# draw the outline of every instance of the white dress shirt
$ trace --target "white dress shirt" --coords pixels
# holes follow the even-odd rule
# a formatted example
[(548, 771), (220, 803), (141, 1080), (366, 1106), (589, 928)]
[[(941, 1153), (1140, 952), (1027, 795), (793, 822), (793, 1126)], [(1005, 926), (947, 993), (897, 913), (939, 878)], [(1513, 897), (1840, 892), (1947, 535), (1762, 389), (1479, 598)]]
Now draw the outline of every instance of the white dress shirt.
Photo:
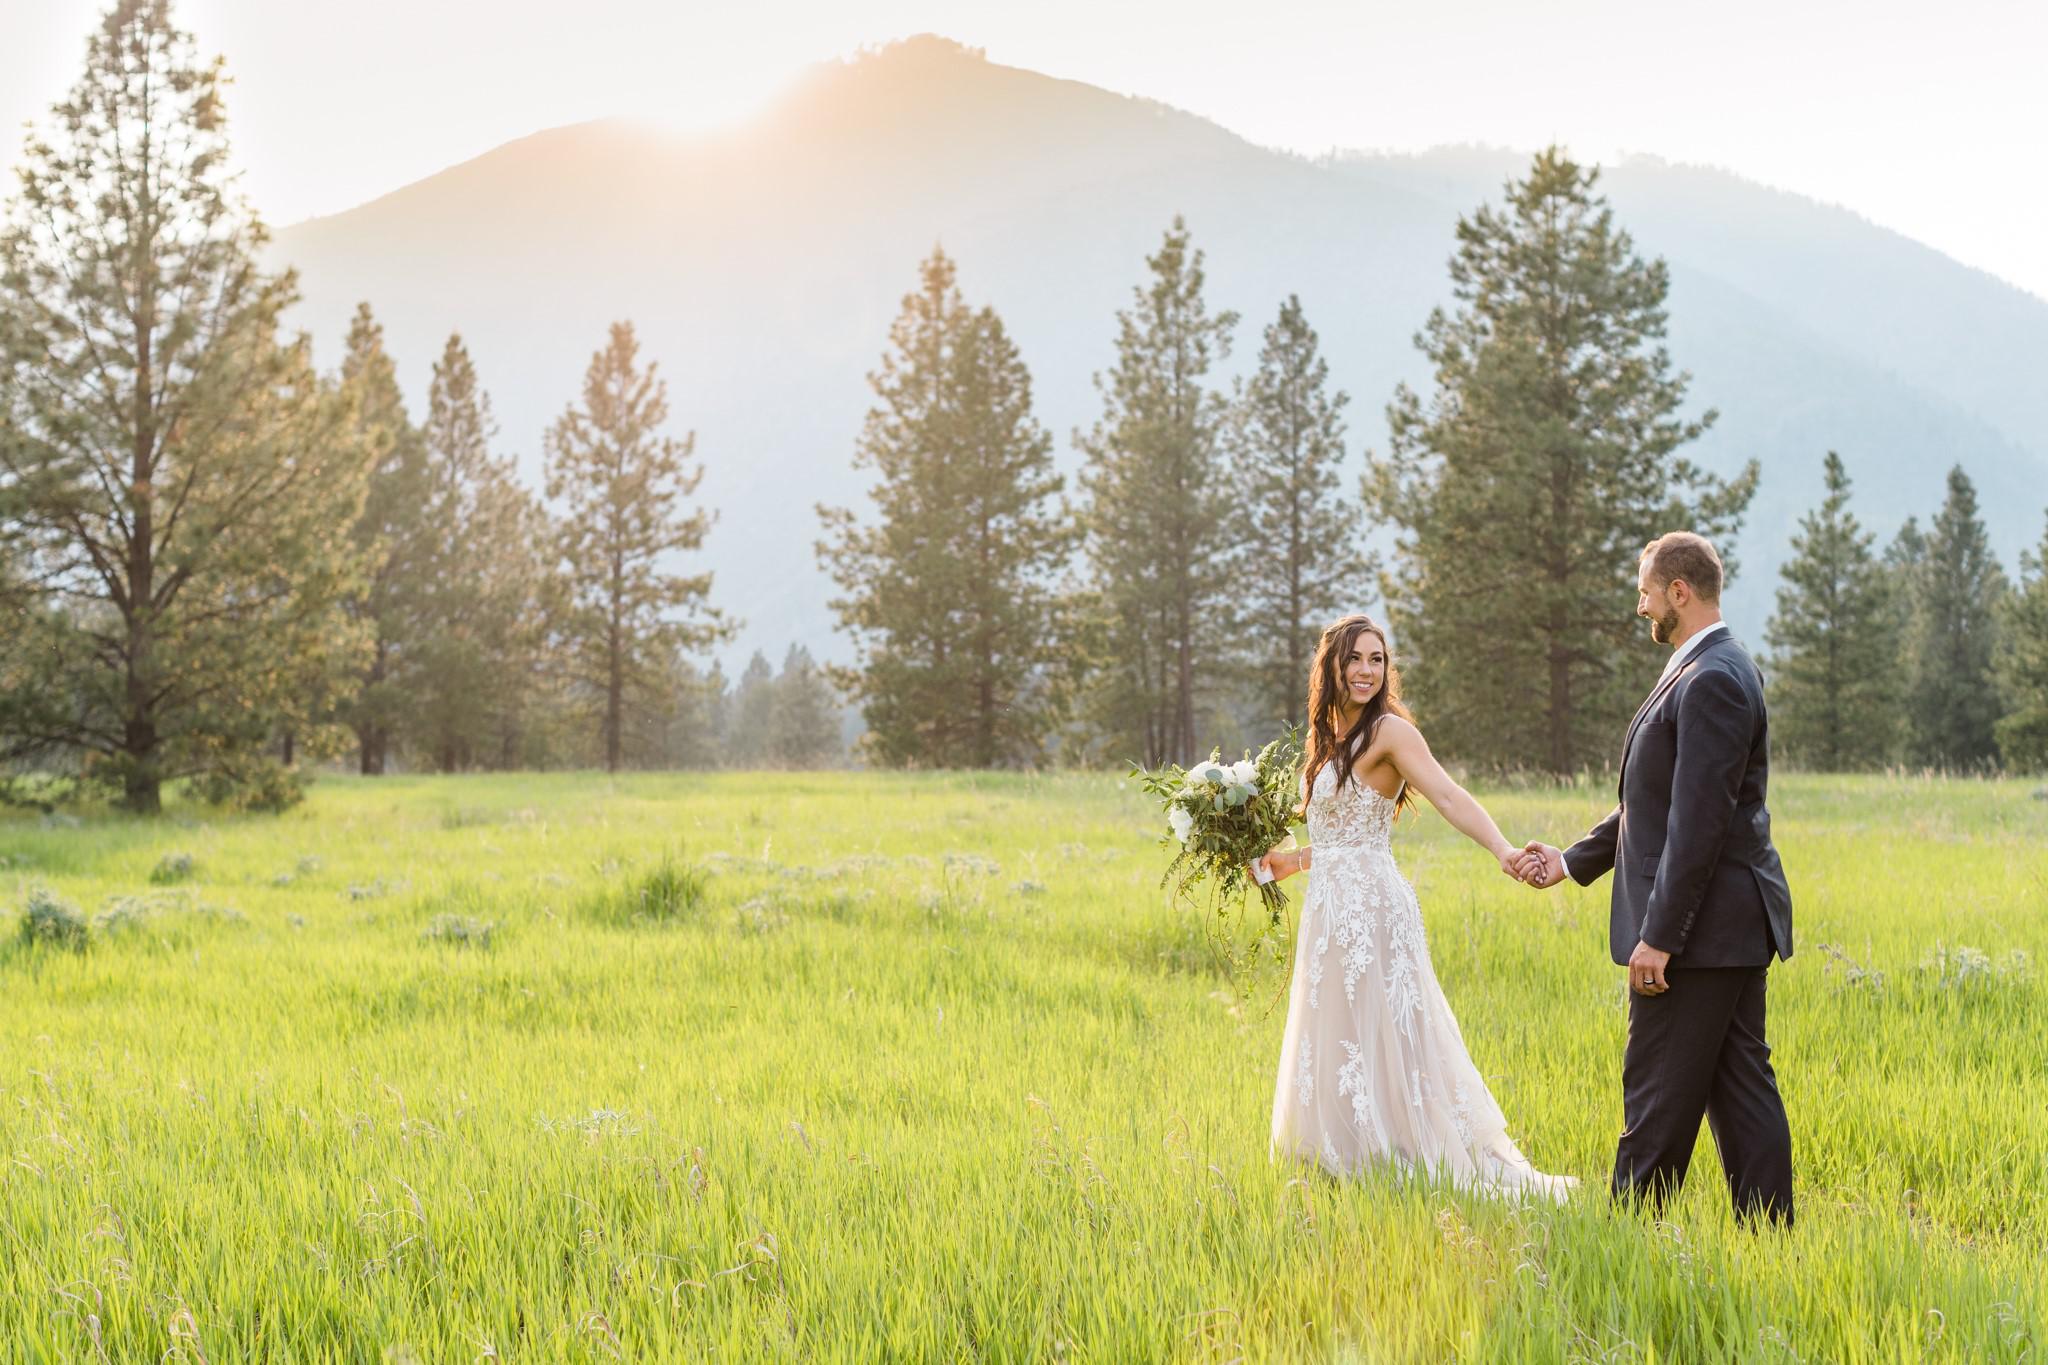
[(1673, 650), (1673, 654), (1660, 675), (1660, 682), (1672, 674), (1714, 634), (1728, 629), (1725, 621), (1717, 621), (1703, 628)]

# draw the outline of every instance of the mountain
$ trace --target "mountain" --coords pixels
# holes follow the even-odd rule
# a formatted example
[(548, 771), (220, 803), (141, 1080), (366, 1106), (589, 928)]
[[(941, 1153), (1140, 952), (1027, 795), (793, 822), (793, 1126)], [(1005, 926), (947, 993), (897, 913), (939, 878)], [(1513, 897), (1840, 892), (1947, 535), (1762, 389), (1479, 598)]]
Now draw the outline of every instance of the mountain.
[[(494, 400), (505, 447), (538, 479), (541, 432), (573, 398), (610, 321), (629, 317), (669, 382), (675, 428), (695, 430), (708, 473), (699, 493), (722, 513), (706, 547), (718, 602), (748, 620), (732, 657), (801, 640), (821, 657), (847, 658), (813, 552), (816, 502), (861, 505), (866, 481), (849, 462), (889, 323), (934, 242), (954, 256), (969, 301), (997, 306), (1033, 369), (1040, 415), (1074, 467), (1070, 437), (1099, 411), (1090, 376), (1111, 363), (1114, 322), (1173, 215), (1183, 213), (1208, 260), (1210, 304), (1242, 313), (1232, 370), (1247, 368), (1282, 297), (1297, 292), (1325, 344), (1334, 380), (1353, 394), (1353, 450), (1386, 445), (1381, 409), (1396, 383), (1428, 378), (1412, 336), (1447, 292), (1454, 224), (1526, 165), (1525, 154), (1483, 149), (1307, 159), (1258, 147), (1191, 113), (996, 63), (946, 40), (925, 36), (817, 69), (751, 124), (716, 136), (684, 137), (610, 120), (537, 133), (355, 209), (280, 231), (273, 256), (299, 269), (303, 296), (294, 318), (332, 359), (358, 299), (377, 310), (417, 411), (443, 340), (460, 329)], [(2048, 498), (2048, 303), (1840, 209), (1711, 170), (1637, 157), (1607, 170), (1601, 183), (1640, 251), (1671, 263), (1670, 352), (1721, 420), (1689, 453), (1724, 472), (1759, 458), (1764, 480), (1739, 544), (1728, 612), (1757, 644), (1792, 528), (1820, 496), (1822, 453), (1838, 449), (1858, 486), (1857, 514), (1886, 537), (1908, 514), (1933, 515), (1951, 463), (1970, 471), (2002, 558), (2037, 539)]]

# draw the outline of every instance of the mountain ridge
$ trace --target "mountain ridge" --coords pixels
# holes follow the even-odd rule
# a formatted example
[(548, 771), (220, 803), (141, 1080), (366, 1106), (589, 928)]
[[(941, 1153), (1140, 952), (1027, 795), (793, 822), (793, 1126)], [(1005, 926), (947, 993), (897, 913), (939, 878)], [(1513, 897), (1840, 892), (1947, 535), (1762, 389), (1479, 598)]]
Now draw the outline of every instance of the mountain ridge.
[[(747, 123), (712, 135), (677, 135), (616, 118), (539, 131), (349, 210), (280, 230), (273, 255), (300, 267), (303, 298), (294, 318), (331, 357), (359, 298), (382, 319), (415, 412), (423, 405), (428, 368), (450, 330), (468, 338), (506, 439), (533, 477), (540, 432), (571, 400), (609, 321), (630, 316), (668, 381), (676, 431), (695, 429), (708, 474), (699, 495), (723, 512), (698, 563), (718, 570), (715, 599), (750, 620), (728, 663), (758, 646), (774, 657), (795, 637), (826, 658), (848, 656), (823, 604), (832, 591), (811, 560), (815, 501), (862, 506), (865, 483), (850, 458), (889, 324), (934, 243), (954, 255), (968, 299), (999, 309), (1032, 369), (1039, 413), (1072, 471), (1071, 432), (1091, 425), (1097, 404), (1089, 376), (1110, 364), (1115, 321), (1171, 217), (1183, 212), (1208, 259), (1210, 305), (1243, 313), (1227, 375), (1245, 372), (1279, 299), (1297, 292), (1323, 337), (1335, 384), (1353, 394), (1351, 452), (1386, 444), (1379, 408), (1398, 382), (1428, 381), (1411, 337), (1447, 292), (1453, 226), (1527, 164), (1505, 148), (1307, 157), (1262, 148), (1193, 112), (993, 62), (940, 38), (823, 65)], [(1690, 453), (1712, 469), (1763, 459), (1766, 480), (1736, 548), (1744, 566), (1729, 603), (1756, 638), (1792, 524), (1818, 501), (1823, 450), (1839, 448), (1858, 484), (1857, 512), (1884, 535), (1906, 514), (1932, 515), (1948, 464), (1960, 459), (1976, 480), (2002, 559), (2038, 538), (2048, 482), (2048, 394), (2023, 381), (2048, 357), (2048, 303), (1845, 210), (1709, 169), (1635, 156), (1603, 170), (1601, 185), (1640, 252), (1672, 263), (1670, 352), (1693, 377), (1694, 407), (1719, 407), (1722, 421)]]

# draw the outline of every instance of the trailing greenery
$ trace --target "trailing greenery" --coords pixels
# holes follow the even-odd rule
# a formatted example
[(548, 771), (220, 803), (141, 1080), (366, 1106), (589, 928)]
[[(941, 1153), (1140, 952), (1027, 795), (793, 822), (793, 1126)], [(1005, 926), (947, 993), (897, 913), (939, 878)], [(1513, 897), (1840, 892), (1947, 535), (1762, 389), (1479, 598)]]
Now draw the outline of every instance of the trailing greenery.
[(1173, 853), (1159, 882), (1183, 908), (1200, 911), (1218, 958), (1239, 994), (1251, 999), (1264, 987), (1283, 989), (1290, 950), (1286, 892), (1278, 881), (1259, 882), (1251, 866), (1270, 850), (1290, 841), (1293, 816), (1301, 795), (1301, 755), (1296, 731), (1227, 766), (1218, 751), (1187, 769), (1172, 764), (1153, 772), (1134, 766), (1131, 773), (1142, 790), (1159, 801), (1166, 828), (1158, 843)]

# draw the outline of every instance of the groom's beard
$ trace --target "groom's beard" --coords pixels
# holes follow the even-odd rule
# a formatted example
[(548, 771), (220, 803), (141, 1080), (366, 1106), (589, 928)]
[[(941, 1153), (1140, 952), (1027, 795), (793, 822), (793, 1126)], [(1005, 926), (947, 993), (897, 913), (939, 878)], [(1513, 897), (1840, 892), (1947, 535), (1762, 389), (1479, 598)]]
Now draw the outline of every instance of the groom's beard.
[(1678, 613), (1673, 609), (1662, 615), (1649, 618), (1653, 641), (1660, 644), (1670, 644), (1679, 626)]

